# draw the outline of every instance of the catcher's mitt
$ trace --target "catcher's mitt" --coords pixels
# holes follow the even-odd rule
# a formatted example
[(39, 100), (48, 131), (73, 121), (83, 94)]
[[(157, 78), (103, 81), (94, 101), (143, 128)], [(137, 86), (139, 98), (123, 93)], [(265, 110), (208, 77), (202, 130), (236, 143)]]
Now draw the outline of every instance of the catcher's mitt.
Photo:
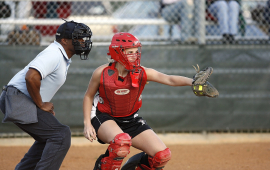
[(195, 74), (193, 78), (192, 89), (195, 95), (198, 96), (206, 96), (211, 97), (213, 98), (218, 96), (219, 94), (218, 90), (212, 85), (207, 81), (211, 74), (212, 74), (213, 70), (213, 68), (212, 67), (208, 67), (201, 71), (200, 70), (200, 69), (197, 63), (197, 68), (194, 66), (193, 66), (195, 69), (197, 73)]

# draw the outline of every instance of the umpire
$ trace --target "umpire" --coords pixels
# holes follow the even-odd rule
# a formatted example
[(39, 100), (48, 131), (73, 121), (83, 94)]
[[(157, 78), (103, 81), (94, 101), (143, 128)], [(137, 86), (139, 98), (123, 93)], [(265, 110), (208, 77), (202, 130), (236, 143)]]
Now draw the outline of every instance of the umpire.
[(91, 37), (92, 33), (89, 27), (82, 23), (77, 23), (73, 21), (66, 22), (59, 26), (56, 35), (56, 40), (40, 53), (23, 69), (14, 76), (6, 86), (5, 85), (0, 97), (0, 109), (5, 114), (3, 122), (12, 122), (35, 139), (34, 143), (21, 161), (17, 165), (15, 170), (58, 170), (60, 167), (64, 158), (70, 147), (71, 141), (71, 133), (69, 127), (60, 123), (55, 117), (54, 106), (50, 101), (58, 90), (65, 82), (68, 69), (71, 63), (71, 57), (75, 54), (80, 55), (81, 59), (87, 59), (92, 47)]

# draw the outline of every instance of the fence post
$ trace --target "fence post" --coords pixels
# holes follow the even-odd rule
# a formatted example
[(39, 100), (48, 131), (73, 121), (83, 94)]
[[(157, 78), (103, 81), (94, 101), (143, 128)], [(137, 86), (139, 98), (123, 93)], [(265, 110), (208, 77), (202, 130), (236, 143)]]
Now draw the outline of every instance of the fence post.
[(195, 23), (197, 23), (198, 24), (194, 24), (195, 37), (197, 38), (198, 42), (198, 44), (203, 45), (205, 44), (205, 0), (194, 0), (194, 15)]

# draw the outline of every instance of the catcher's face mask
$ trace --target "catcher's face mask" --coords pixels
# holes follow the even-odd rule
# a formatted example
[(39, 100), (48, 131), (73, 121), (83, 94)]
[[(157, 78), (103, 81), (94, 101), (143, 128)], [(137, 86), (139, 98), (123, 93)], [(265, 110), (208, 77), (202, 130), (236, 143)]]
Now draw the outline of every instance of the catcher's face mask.
[(134, 36), (129, 33), (121, 32), (115, 34), (112, 39), (111, 44), (109, 47), (109, 51), (108, 55), (110, 55), (112, 59), (113, 59), (121, 64), (125, 67), (125, 69), (129, 71), (132, 79), (132, 86), (135, 87), (139, 87), (138, 80), (141, 69), (140, 70), (141, 50), (141, 44), (139, 40)]
[(121, 52), (121, 54), (126, 62), (129, 64), (129, 68), (132, 70), (135, 66), (136, 67), (140, 66), (141, 52), (141, 47), (137, 47), (133, 48), (122, 48), (120, 52)]

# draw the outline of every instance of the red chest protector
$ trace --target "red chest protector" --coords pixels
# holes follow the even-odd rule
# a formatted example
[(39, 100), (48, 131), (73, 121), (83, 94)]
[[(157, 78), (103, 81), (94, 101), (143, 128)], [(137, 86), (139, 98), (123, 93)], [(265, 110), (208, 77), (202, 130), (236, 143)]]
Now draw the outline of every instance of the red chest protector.
[(142, 106), (141, 94), (143, 90), (147, 80), (147, 76), (144, 69), (141, 67), (140, 75), (139, 80), (139, 87), (132, 87), (132, 80), (129, 73), (125, 78), (123, 82), (118, 80), (118, 71), (115, 67), (115, 63), (111, 63), (108, 67), (104, 68), (103, 72), (102, 72), (100, 80), (99, 93), (100, 98), (97, 107), (100, 112), (107, 113), (114, 117), (123, 117), (128, 116), (132, 114), (138, 110)]

